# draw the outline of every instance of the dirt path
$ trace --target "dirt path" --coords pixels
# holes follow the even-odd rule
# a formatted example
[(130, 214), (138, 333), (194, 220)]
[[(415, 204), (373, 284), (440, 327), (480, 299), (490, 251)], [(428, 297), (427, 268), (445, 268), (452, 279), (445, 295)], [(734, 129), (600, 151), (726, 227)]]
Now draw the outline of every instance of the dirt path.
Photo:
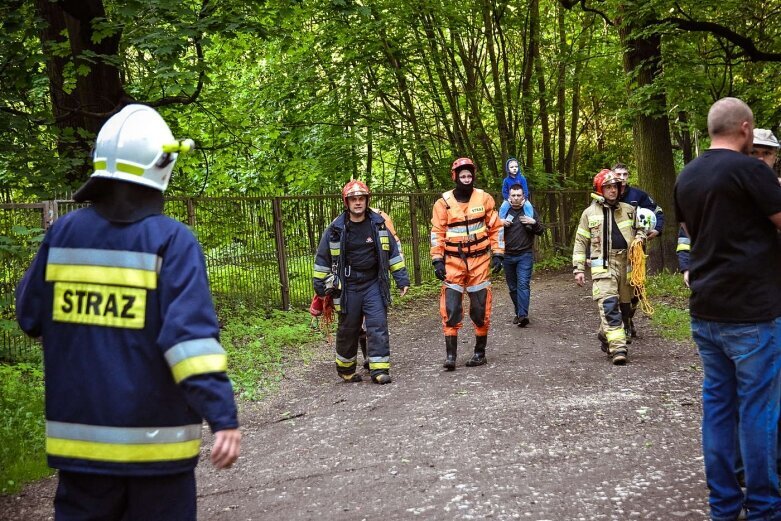
[[(444, 348), (435, 299), (426, 299), (391, 314), (392, 385), (338, 383), (328, 346), (312, 367), (286, 382), (278, 395), (264, 403), (243, 408), (244, 442), (241, 460), (234, 470), (218, 473), (202, 462), (198, 471), (200, 520), (287, 520), (438, 519), (613, 520), (707, 519), (707, 499), (699, 438), (701, 372), (695, 348), (690, 344), (671, 344), (655, 335), (645, 317), (637, 320), (641, 337), (630, 346), (630, 363), (623, 368), (610, 365), (595, 340), (596, 310), (587, 288), (577, 289), (569, 274), (537, 274), (532, 287), (531, 325), (525, 330), (512, 325), (512, 307), (504, 283), (496, 282), (494, 296), (494, 318), (488, 346), (488, 366), (464, 368), (474, 339), (470, 323), (462, 330), (458, 368), (453, 374), (441, 370)], [(0, 498), (0, 519), (50, 519), (54, 479), (32, 485), (16, 498)]]

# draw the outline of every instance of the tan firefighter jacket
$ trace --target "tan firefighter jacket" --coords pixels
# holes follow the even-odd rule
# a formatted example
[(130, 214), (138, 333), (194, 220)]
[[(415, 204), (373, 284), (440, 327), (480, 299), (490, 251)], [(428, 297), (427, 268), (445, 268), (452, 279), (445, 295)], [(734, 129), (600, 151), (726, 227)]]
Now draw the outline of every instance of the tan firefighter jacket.
[[(613, 219), (609, 218), (612, 211), (615, 216), (615, 223), (629, 246), (635, 238), (645, 239), (645, 232), (635, 228), (635, 208), (627, 203), (618, 202), (614, 208), (604, 203), (604, 198), (592, 193), (593, 200), (590, 206), (583, 211), (579, 222), (574, 244), (572, 261), (573, 265), (573, 273), (585, 272), (587, 255), (590, 259), (591, 275), (592, 279), (597, 279), (609, 277), (609, 265), (611, 246), (610, 241)], [(627, 266), (628, 270), (632, 268)]]

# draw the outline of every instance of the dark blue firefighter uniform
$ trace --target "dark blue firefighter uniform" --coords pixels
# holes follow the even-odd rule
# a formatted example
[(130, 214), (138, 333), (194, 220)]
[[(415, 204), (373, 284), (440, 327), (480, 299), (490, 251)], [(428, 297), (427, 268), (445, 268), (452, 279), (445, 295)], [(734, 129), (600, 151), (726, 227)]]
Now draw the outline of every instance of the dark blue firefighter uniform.
[(371, 376), (390, 371), (390, 351), (387, 318), (387, 308), (391, 299), (388, 272), (392, 273), (398, 288), (410, 286), (409, 276), (397, 244), (386, 228), (384, 218), (367, 208), (366, 217), (370, 224), (370, 239), (376, 253), (376, 263), (372, 269), (372, 262), (364, 263), (361, 269), (353, 269), (348, 259), (348, 234), (346, 230), (349, 219), (347, 211), (338, 216), (325, 231), (319, 244), (315, 260), (313, 283), (315, 291), (319, 296), (325, 296), (327, 291), (326, 285), (330, 274), (336, 275), (339, 289), (333, 294), (335, 307), (339, 313), (339, 322), (336, 341), (336, 361), (337, 371), (341, 376), (355, 373), (357, 362), (357, 350), (362, 321), (365, 316), (368, 341), (368, 351)]
[[(214, 432), (239, 427), (231, 384), (226, 374), (226, 355), (218, 340), (219, 329), (210, 294), (202, 251), (192, 233), (182, 224), (160, 214), (151, 215), (131, 223), (112, 223), (91, 207), (72, 212), (57, 220), (47, 233), (33, 263), (17, 289), (17, 320), (27, 335), (43, 339), (46, 388), (46, 448), (49, 465), (62, 471), (55, 507), (57, 520), (90, 517), (88, 513), (68, 510), (83, 501), (70, 502), (90, 490), (90, 481), (99, 474), (106, 490), (105, 502), (126, 503), (130, 495), (146, 498), (148, 512), (175, 510), (179, 514), (165, 519), (195, 519), (195, 488), (190, 484), (199, 456), (203, 418)], [(161, 479), (183, 493), (175, 496), (159, 495)], [(154, 497), (165, 499), (154, 505)]]

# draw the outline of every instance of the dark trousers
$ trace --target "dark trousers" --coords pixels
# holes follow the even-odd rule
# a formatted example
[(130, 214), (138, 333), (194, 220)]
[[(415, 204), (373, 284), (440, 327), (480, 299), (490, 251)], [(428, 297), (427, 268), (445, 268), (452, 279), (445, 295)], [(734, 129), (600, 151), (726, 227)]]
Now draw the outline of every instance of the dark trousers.
[(527, 317), (529, 313), (530, 293), (530, 284), (533, 268), (533, 252), (531, 250), (515, 255), (505, 255), (503, 260), (505, 276), (509, 291), (514, 307), (516, 316), (521, 317)]
[(195, 521), (197, 516), (196, 507), (196, 491), (195, 476), (193, 471), (178, 474), (158, 476), (124, 476), (102, 475), (60, 471), (58, 485), (54, 501), (55, 511), (55, 521)]
[(338, 327), (336, 336), (337, 370), (340, 374), (351, 374), (356, 371), (358, 340), (364, 318), (368, 343), (368, 354), (372, 376), (379, 373), (388, 373), (390, 365), (389, 359), (390, 353), (387, 317), (387, 311), (380, 288), (380, 282), (377, 277), (371, 280), (348, 282), (343, 292), (342, 303), (342, 311), (339, 315)]

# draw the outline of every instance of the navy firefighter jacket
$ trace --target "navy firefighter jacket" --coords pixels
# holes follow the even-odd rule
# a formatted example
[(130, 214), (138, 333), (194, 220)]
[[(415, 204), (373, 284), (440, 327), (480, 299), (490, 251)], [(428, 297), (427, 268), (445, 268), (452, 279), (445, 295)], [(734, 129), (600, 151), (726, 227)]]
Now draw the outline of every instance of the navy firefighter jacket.
[[(345, 211), (334, 219), (322, 235), (316, 254), (313, 279), (314, 288), (317, 295), (322, 296), (326, 294), (326, 281), (332, 273), (336, 274), (340, 289), (345, 287), (346, 239), (345, 226), (348, 213)], [(390, 235), (385, 224), (385, 219), (370, 209), (366, 209), (366, 217), (372, 221), (373, 240), (377, 250), (377, 256), (380, 264), (379, 269), (380, 287), (386, 308), (390, 303), (391, 299), (388, 272), (392, 274), (398, 287), (408, 287), (410, 283), (409, 275), (397, 242)], [(334, 308), (340, 311), (348, 309), (346, 301), (346, 292), (335, 292), (334, 297)]]
[(218, 325), (210, 294), (203, 255), (195, 236), (181, 223), (162, 215), (153, 215), (129, 224), (111, 223), (90, 207), (67, 214), (56, 221), (47, 233), (33, 263), (17, 289), (17, 321), (28, 335), (43, 338), (46, 391), (46, 450), (50, 466), (68, 471), (117, 475), (161, 475), (191, 471), (197, 463), (204, 417), (213, 431), (239, 427), (231, 384), (226, 374), (226, 355), (218, 340)]

